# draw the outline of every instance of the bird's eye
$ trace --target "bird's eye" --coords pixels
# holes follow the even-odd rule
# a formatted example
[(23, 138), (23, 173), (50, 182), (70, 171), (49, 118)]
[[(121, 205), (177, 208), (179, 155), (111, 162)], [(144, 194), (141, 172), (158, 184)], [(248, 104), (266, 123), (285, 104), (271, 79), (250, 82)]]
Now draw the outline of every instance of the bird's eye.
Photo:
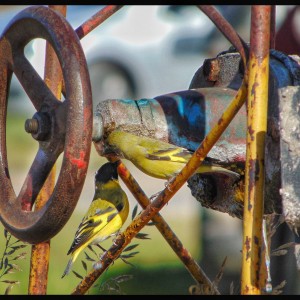
[(116, 207), (119, 212), (123, 209), (124, 205), (124, 204), (121, 203), (116, 206)]

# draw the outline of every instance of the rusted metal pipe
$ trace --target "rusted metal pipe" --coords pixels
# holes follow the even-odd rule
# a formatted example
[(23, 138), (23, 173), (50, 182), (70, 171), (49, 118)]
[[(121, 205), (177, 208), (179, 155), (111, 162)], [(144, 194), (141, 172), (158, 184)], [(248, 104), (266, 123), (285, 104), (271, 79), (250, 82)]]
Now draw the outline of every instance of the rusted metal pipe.
[(245, 71), (247, 69), (248, 55), (248, 47), (241, 37), (240, 37), (231, 25), (217, 10), (214, 6), (210, 5), (197, 5), (197, 7), (205, 13), (211, 20), (221, 32), (228, 40), (237, 50), (240, 53), (243, 63)]
[(272, 5), (271, 8), (271, 13), (270, 30), (270, 49), (275, 49), (276, 43), (275, 45), (276, 35), (276, 5)]
[[(144, 135), (195, 151), (204, 138), (218, 121), (222, 113), (226, 108), (237, 93), (236, 91), (228, 88), (219, 87), (215, 88), (205, 88), (181, 91), (159, 96), (152, 99), (143, 99), (137, 100), (123, 99), (111, 99), (99, 102), (94, 113), (93, 140), (97, 147), (98, 154), (102, 155), (104, 145), (101, 144), (113, 130), (118, 130), (127, 131), (137, 135)], [(244, 105), (232, 121), (211, 150), (208, 156), (222, 162), (230, 162), (245, 161), (245, 155), (246, 109)]]
[(96, 13), (90, 18), (77, 28), (75, 31), (77, 34), (79, 39), (81, 39), (103, 22), (112, 15), (124, 6), (122, 5), (107, 5), (101, 10)]
[(271, 6), (266, 6), (254, 5), (251, 9), (251, 26), (250, 49), (249, 76), (248, 103), (247, 101), (248, 115), (247, 145), (245, 173), (245, 193), (243, 223), (243, 242), (241, 294), (261, 294), (261, 290), (260, 267), (263, 262), (261, 257), (262, 243), (262, 222), (264, 202), (264, 196), (265, 138), (267, 130), (268, 90), (269, 68), (270, 27)]

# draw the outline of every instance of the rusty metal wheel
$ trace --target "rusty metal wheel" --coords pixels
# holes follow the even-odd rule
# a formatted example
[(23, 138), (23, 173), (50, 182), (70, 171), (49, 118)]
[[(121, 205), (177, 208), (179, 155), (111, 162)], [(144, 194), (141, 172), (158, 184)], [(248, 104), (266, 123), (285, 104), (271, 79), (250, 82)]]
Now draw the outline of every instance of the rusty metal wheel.
[[(6, 229), (19, 239), (34, 244), (49, 240), (60, 231), (70, 217), (78, 201), (85, 179), (89, 162), (92, 134), (92, 100), (90, 80), (84, 53), (77, 35), (63, 16), (44, 6), (32, 6), (21, 11), (7, 26), (0, 39), (0, 180), (1, 184), (0, 195), (0, 218)], [(39, 148), (18, 196), (16, 195), (10, 178), (6, 146), (6, 125), (7, 103), (10, 81), (13, 73), (16, 75), (37, 111), (31, 121), (26, 123), (26, 130), (32, 132), (32, 137), (39, 141)], [(57, 99), (24, 56), (24, 48), (28, 42), (35, 38), (42, 38), (48, 41), (56, 53), (62, 69), (65, 86), (65, 100), (62, 102)], [(46, 204), (38, 210), (32, 210), (35, 200), (57, 159), (63, 151), (63, 158), (62, 164), (54, 190)]]

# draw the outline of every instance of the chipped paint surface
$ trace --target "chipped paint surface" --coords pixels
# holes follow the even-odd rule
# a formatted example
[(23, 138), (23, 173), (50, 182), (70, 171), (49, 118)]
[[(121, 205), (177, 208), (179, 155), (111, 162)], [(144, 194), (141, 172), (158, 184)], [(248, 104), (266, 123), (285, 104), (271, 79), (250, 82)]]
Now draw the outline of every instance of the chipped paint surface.
[(80, 157), (79, 159), (71, 157), (69, 157), (70, 160), (72, 164), (76, 165), (78, 168), (82, 169), (86, 169), (87, 167), (87, 162), (85, 160), (85, 153), (84, 151), (80, 151)]
[[(300, 162), (300, 120), (299, 116), (300, 104), (299, 105), (300, 93), (299, 86), (289, 86), (284, 88), (280, 89), (281, 98), (280, 107), (280, 132), (282, 137), (280, 142), (281, 150), (280, 154), (281, 168), (281, 174), (282, 186), (280, 192), (283, 204), (283, 214), (287, 223), (296, 233), (300, 227)], [(297, 261), (297, 266), (300, 270), (300, 261)]]
[[(127, 131), (138, 135), (142, 135), (152, 137), (195, 151), (203, 140), (216, 123), (221, 127), (224, 125), (224, 118), (222, 118), (222, 113), (236, 95), (236, 91), (226, 88), (199, 88), (159, 96), (153, 99), (141, 99), (137, 100), (123, 99), (115, 99), (102, 101), (98, 104), (96, 113), (102, 116), (104, 127), (104, 138), (113, 130), (117, 129)], [(217, 141), (208, 156), (221, 161), (233, 162), (237, 159), (245, 162), (245, 143), (246, 121), (246, 113), (245, 106), (242, 106), (238, 113)]]
[(244, 243), (242, 259), (242, 269), (241, 294), (261, 294), (262, 284), (264, 276), (260, 277), (260, 273), (262, 236), (262, 229), (264, 181), (264, 170), (265, 138), (267, 130), (268, 95), (269, 73), (269, 56), (270, 34), (270, 18), (271, 6), (252, 6), (251, 11), (251, 34), (250, 41), (249, 82), (247, 112), (248, 110), (247, 129), (247, 148), (245, 180), (245, 201), (248, 204), (244, 206), (243, 233), (243, 239)]

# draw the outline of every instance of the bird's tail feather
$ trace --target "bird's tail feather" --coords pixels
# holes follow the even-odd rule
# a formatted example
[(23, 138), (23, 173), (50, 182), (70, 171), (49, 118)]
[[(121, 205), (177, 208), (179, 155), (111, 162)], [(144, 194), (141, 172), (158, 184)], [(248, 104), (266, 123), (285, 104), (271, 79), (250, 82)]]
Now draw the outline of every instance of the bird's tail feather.
[(240, 177), (240, 175), (239, 174), (235, 172), (219, 166), (207, 165), (201, 165), (197, 171), (199, 173), (219, 173), (224, 174), (233, 178), (234, 179), (239, 179)]
[(71, 259), (69, 260), (64, 272), (61, 278), (65, 277), (64, 276), (69, 274), (71, 270), (71, 268), (73, 264), (73, 258), (69, 258)]

